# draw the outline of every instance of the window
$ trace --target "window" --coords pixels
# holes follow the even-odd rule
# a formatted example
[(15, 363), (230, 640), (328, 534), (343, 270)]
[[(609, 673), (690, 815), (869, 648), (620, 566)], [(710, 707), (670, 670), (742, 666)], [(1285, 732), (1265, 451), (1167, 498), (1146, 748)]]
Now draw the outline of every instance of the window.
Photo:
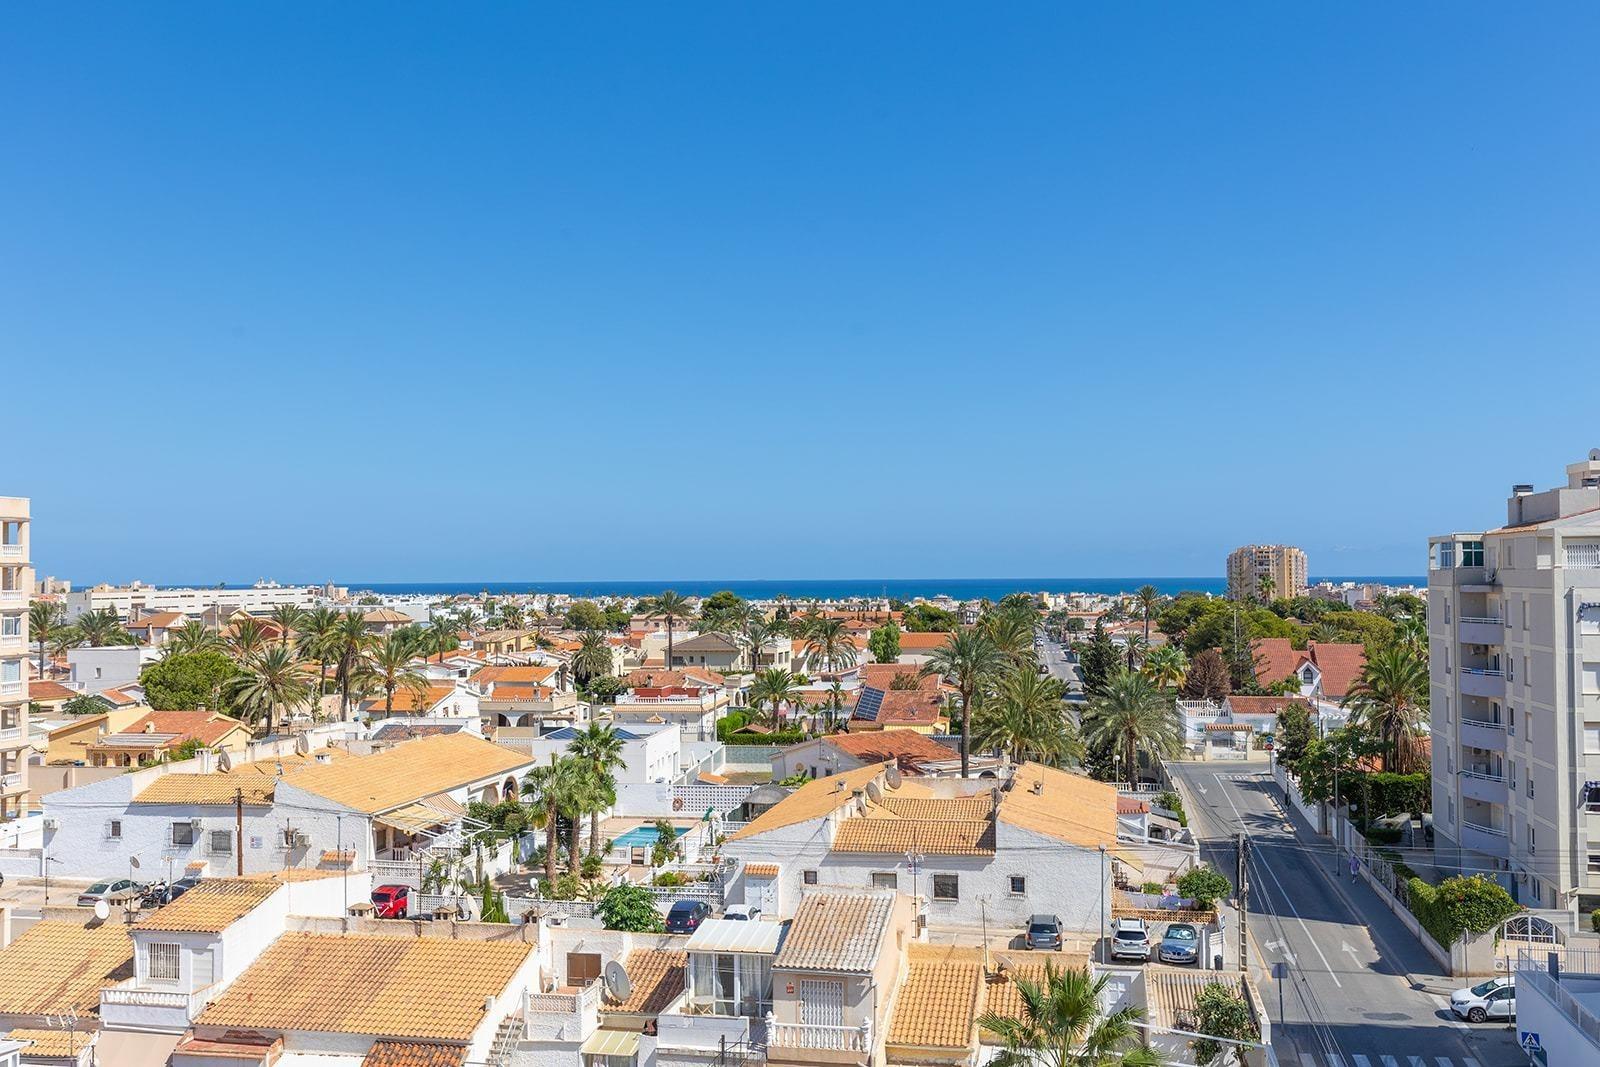
[(1444, 601), (1444, 617), (1443, 621), (1447, 625), (1451, 624), (1452, 619), (1450, 602), (1447, 597)]
[(219, 855), (231, 855), (233, 851), (233, 832), (228, 830), (214, 830), (209, 832), (209, 849), (212, 854)]
[(118, 819), (113, 819), (106, 822), (105, 835), (108, 840), (120, 840), (122, 837), (122, 820)]
[(190, 822), (173, 822), (171, 826), (170, 837), (171, 845), (175, 847), (192, 847), (195, 842), (195, 828)]
[(1527, 776), (1526, 785), (1527, 796), (1532, 799), (1535, 795), (1535, 785), (1533, 775), (1531, 769)]
[(1590, 873), (1600, 873), (1600, 852), (1594, 851), (1589, 851), (1587, 859), (1587, 868)]
[(1480, 567), (1484, 565), (1483, 541), (1463, 541), (1460, 546), (1461, 550), (1461, 566), (1466, 567)]
[(1022, 896), (1026, 894), (1026, 876), (1013, 875), (1009, 877), (1009, 893), (1014, 896)]
[(1507, 727), (1508, 735), (1513, 737), (1516, 736), (1516, 717), (1514, 707), (1507, 706)]
[(149, 979), (175, 981), (179, 979), (180, 946), (175, 943), (150, 943), (147, 948), (147, 971)]
[(1584, 726), (1584, 753), (1589, 754), (1600, 754), (1600, 726)]
[(1437, 544), (1437, 569), (1452, 569), (1455, 564), (1455, 544), (1447, 541)]
[(933, 899), (937, 901), (954, 902), (959, 900), (959, 879), (957, 875), (949, 874), (935, 874), (932, 879), (933, 893)]
[(1532, 854), (1536, 853), (1536, 833), (1535, 828), (1531, 823), (1527, 828), (1528, 852)]
[(898, 884), (896, 872), (874, 872), (871, 876), (871, 884), (876, 888), (881, 888), (896, 889)]
[(803, 872), (803, 883), (806, 885), (814, 885), (818, 884), (818, 872), (815, 870), (807, 870)]
[(0, 663), (0, 682), (17, 682), (21, 680), (22, 674), (21, 660), (7, 660)]
[(20, 637), (22, 630), (22, 616), (17, 614), (0, 617), (0, 636), (9, 637)]
[(1582, 665), (1582, 690), (1584, 694), (1589, 695), (1600, 694), (1600, 663), (1586, 662)]

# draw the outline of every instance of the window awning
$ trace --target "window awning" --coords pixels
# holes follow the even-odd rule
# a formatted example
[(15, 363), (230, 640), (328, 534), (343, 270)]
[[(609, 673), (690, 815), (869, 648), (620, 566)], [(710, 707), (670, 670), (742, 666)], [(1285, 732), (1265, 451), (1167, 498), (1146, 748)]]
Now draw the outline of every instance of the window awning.
[(637, 1051), (640, 1036), (638, 1032), (604, 1029), (598, 1029), (582, 1046), (581, 1053), (587, 1055), (633, 1057)]
[(416, 833), (435, 826), (453, 823), (465, 816), (465, 810), (447, 794), (437, 794), (422, 800), (405, 805), (375, 817), (375, 821), (406, 833)]

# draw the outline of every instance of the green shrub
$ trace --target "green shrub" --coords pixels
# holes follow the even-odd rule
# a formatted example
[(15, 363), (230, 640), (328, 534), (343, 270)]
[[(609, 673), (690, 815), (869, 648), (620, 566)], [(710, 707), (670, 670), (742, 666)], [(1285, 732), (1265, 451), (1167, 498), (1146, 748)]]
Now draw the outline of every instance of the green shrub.
[(1450, 947), (1463, 933), (1485, 933), (1521, 909), (1498, 883), (1480, 875), (1451, 877), (1435, 887), (1414, 876), (1407, 883), (1410, 908), (1423, 926), (1442, 947)]
[(795, 730), (764, 734), (733, 732), (720, 739), (727, 745), (768, 745), (783, 746), (801, 743), (807, 739), (807, 735), (802, 731)]
[(1194, 899), (1197, 910), (1208, 910), (1214, 907), (1217, 900), (1229, 894), (1233, 888), (1228, 879), (1210, 866), (1203, 865), (1192, 868), (1181, 876), (1177, 882), (1178, 893), (1181, 897)]
[(1141, 892), (1152, 895), (1158, 895), (1162, 893), (1163, 887), (1161, 883), (1155, 882), (1145, 882), (1141, 887)]
[(1394, 827), (1372, 827), (1366, 831), (1365, 836), (1370, 843), (1377, 845), (1397, 844), (1401, 839), (1404, 833), (1401, 829)]
[(660, 932), (665, 929), (661, 916), (655, 906), (653, 897), (645, 887), (629, 883), (624, 883), (610, 888), (598, 903), (596, 913), (607, 929), (640, 932)]
[(1591, 913), (1591, 927), (1594, 932), (1600, 933), (1600, 909)]
[(1156, 806), (1175, 813), (1181, 826), (1187, 826), (1188, 822), (1181, 795), (1175, 791), (1166, 791), (1159, 794), (1154, 801)]

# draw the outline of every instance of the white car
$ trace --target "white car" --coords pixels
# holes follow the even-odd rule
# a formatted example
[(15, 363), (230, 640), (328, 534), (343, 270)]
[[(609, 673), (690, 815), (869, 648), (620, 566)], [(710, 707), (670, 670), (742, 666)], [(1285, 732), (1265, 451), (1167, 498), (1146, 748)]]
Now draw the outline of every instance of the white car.
[(1514, 977), (1496, 977), (1469, 988), (1459, 989), (1451, 995), (1450, 1002), (1452, 1013), (1471, 1022), (1480, 1023), (1491, 1019), (1508, 1020), (1515, 1018), (1515, 994)]
[(1151, 946), (1147, 927), (1142, 919), (1120, 919), (1115, 922), (1112, 935), (1110, 953), (1113, 959), (1134, 959), (1148, 961), (1151, 953)]

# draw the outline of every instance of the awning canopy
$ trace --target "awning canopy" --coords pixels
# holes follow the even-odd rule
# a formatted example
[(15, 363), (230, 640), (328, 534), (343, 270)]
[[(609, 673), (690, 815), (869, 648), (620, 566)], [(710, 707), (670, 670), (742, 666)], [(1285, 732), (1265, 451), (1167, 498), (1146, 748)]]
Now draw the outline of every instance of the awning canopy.
[(599, 1029), (584, 1043), (581, 1049), (582, 1054), (606, 1056), (633, 1057), (637, 1051), (640, 1036), (638, 1032), (604, 1029)]
[(406, 833), (417, 833), (436, 826), (453, 823), (465, 816), (465, 810), (447, 794), (437, 794), (422, 800), (405, 805), (375, 817), (375, 821)]

